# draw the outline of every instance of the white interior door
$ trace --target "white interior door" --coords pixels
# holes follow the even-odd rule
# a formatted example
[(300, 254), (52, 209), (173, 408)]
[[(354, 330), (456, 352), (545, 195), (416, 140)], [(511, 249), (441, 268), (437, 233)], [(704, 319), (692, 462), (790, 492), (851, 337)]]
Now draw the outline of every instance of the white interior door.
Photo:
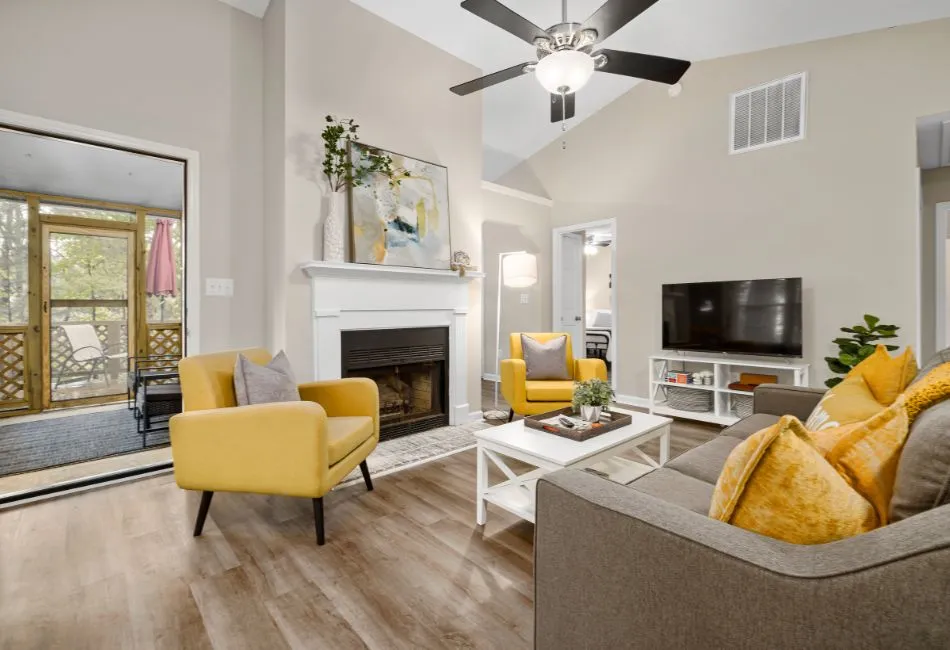
[(584, 289), (585, 285), (584, 270), (584, 236), (578, 233), (563, 233), (561, 237), (559, 278), (560, 292), (560, 303), (558, 329), (571, 335), (575, 358), (585, 357), (585, 325), (584, 321), (585, 303)]

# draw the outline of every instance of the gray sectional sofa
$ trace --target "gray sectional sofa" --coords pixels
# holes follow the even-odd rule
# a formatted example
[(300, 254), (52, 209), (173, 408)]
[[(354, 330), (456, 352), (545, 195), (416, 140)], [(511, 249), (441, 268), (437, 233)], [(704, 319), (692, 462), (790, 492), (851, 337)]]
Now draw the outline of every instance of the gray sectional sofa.
[[(745, 438), (790, 413), (805, 421), (824, 390), (760, 385), (754, 396), (754, 414), (722, 432), (719, 436), (625, 486), (581, 470), (564, 470), (546, 475), (538, 481), (535, 541), (535, 640), (538, 650), (593, 648), (772, 648), (950, 648), (950, 400), (932, 407), (916, 420), (902, 454), (890, 512), (893, 523), (863, 535), (823, 545), (793, 545), (728, 525), (707, 516), (714, 485), (730, 451)], [(950, 357), (946, 350), (926, 365), (919, 376)]]

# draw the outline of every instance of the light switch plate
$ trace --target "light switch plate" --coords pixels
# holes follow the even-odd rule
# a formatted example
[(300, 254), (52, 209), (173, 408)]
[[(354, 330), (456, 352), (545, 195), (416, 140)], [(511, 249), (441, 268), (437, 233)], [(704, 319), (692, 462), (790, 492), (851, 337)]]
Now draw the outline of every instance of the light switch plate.
[(234, 289), (233, 279), (227, 278), (206, 278), (206, 284), (205, 295), (210, 296), (218, 296), (229, 297), (233, 296), (233, 287)]
[(520, 296), (520, 304), (528, 304), (529, 302), (529, 294), (527, 293), (522, 293)]

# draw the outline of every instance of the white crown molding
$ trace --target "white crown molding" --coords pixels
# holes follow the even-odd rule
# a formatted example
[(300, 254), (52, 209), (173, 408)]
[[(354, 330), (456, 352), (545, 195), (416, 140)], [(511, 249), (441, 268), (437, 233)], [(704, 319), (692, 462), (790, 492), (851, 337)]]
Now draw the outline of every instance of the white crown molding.
[(481, 185), (482, 189), (509, 196), (548, 207), (553, 207), (554, 203), (551, 199), (487, 181), (483, 180)]

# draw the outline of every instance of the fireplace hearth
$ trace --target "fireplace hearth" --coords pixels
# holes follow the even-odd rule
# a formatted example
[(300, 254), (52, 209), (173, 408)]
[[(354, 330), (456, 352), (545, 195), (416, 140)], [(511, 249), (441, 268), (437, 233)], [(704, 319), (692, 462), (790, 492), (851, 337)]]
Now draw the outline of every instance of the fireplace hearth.
[(356, 330), (341, 331), (341, 377), (366, 377), (374, 380), (379, 388), (380, 400), (380, 440), (396, 438), (413, 433), (448, 425), (448, 369), (449, 331), (447, 327)]

